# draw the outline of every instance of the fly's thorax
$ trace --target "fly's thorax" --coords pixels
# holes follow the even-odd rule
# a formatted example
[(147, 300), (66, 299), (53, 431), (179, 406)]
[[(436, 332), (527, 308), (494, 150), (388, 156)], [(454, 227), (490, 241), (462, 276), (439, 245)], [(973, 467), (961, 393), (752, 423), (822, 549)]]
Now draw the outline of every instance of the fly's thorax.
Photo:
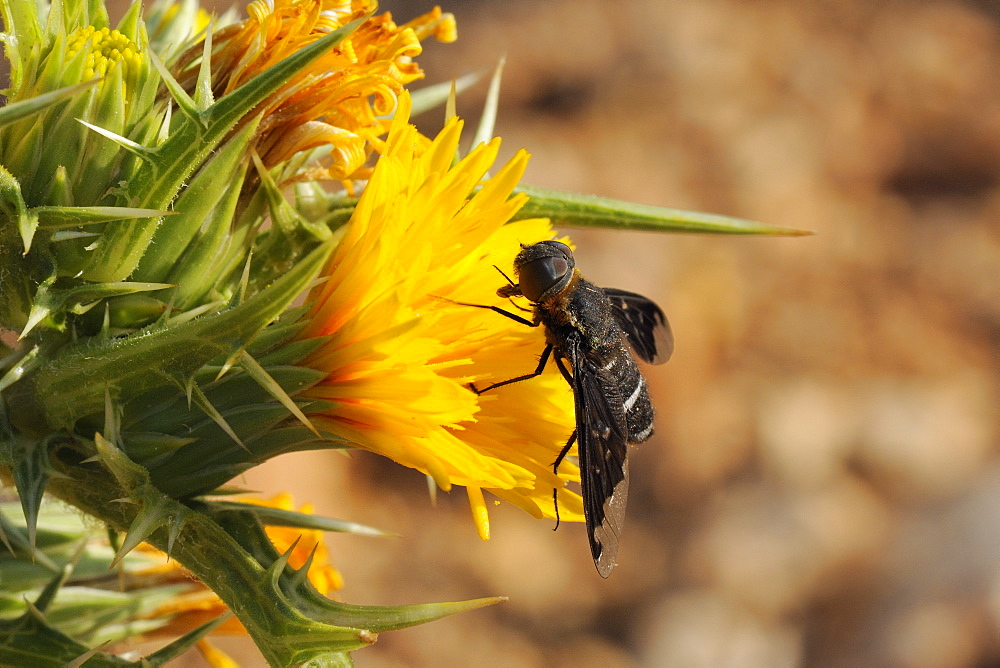
[(585, 279), (577, 272), (571, 287), (564, 292), (565, 308), (571, 322), (584, 336), (594, 348), (615, 345), (623, 336), (614, 318), (612, 305), (602, 289)]
[(535, 305), (536, 312), (541, 323), (547, 328), (576, 327), (576, 320), (571, 311), (571, 298), (577, 287), (578, 283), (581, 279), (579, 272), (575, 269), (572, 276), (563, 289), (556, 293), (547, 296)]

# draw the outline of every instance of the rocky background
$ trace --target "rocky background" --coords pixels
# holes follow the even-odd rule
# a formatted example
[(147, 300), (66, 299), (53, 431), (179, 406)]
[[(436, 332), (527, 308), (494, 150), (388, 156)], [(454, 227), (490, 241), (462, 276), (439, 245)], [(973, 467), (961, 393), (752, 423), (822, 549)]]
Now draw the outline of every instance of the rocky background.
[[(816, 231), (813, 237), (765, 239), (574, 231), (579, 265), (593, 282), (644, 293), (662, 304), (673, 325), (678, 347), (669, 365), (646, 369), (658, 415), (656, 437), (633, 451), (631, 496), (619, 567), (606, 582), (593, 569), (582, 524), (553, 528), (507, 505), (494, 509), (492, 541), (477, 539), (464, 494), (441, 494), (433, 508), (422, 476), (371, 455), (327, 453), (284, 457), (247, 475), (246, 486), (263, 491), (290, 490), (325, 513), (399, 532), (398, 540), (331, 536), (327, 542), (346, 579), (343, 600), (380, 605), (509, 595), (502, 605), (381, 637), (375, 646), (354, 655), (359, 666), (951, 666), (997, 665), (1000, 655), (1000, 170), (1000, 3), (927, 1), (574, 0), (479, 2), (454, 0), (444, 8), (459, 17), (459, 43), (430, 46), (421, 61), (433, 83), (507, 60), (498, 128), (507, 157), (522, 145), (533, 153), (527, 183), (667, 206), (705, 210)], [(401, 21), (425, 11), (432, 3), (384, 2)], [(485, 85), (462, 96), (461, 114), (478, 119)], [(440, 128), (440, 118), (423, 118), (426, 132)]]

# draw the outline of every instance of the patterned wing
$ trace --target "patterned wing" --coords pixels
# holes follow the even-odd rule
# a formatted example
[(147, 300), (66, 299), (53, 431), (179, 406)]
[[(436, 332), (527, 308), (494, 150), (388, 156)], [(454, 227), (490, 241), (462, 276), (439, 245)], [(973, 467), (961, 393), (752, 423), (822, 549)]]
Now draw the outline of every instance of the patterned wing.
[(588, 359), (582, 348), (580, 335), (574, 334), (568, 337), (565, 349), (572, 367), (582, 496), (590, 546), (597, 570), (602, 577), (607, 578), (615, 566), (628, 495), (627, 427), (624, 403), (619, 386), (607, 372)]
[(627, 342), (636, 355), (646, 363), (661, 364), (669, 359), (673, 351), (674, 343), (670, 326), (662, 310), (652, 301), (642, 295), (612, 288), (603, 288), (604, 292), (614, 307), (613, 312), (617, 323), (625, 335)]

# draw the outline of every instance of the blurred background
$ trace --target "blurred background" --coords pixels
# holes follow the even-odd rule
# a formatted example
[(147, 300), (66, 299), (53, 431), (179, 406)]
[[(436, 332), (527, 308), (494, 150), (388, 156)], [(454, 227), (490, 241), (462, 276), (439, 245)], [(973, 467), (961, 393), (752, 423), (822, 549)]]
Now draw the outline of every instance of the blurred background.
[[(383, 634), (372, 648), (354, 654), (359, 666), (987, 666), (1000, 661), (1000, 2), (900, 1), (572, 0), (480, 2), (453, 0), (442, 7), (458, 18), (458, 43), (430, 44), (420, 60), (431, 84), (492, 66), (506, 55), (498, 127), (506, 156), (525, 146), (533, 155), (525, 181), (533, 185), (725, 214), (815, 231), (810, 238), (745, 238), (574, 231), (579, 266), (593, 282), (648, 294), (669, 314), (678, 346), (669, 365), (645, 368), (658, 414), (656, 436), (632, 451), (631, 495), (619, 566), (607, 582), (596, 575), (582, 524), (554, 528), (506, 505), (493, 509), (491, 542), (478, 540), (464, 493), (440, 494), (432, 506), (423, 476), (372, 455), (324, 453), (282, 457), (247, 474), (244, 486), (264, 492), (288, 490), (323, 513), (400, 533), (394, 540), (331, 535), (326, 542), (347, 583), (340, 596), (351, 603), (398, 604), (506, 595), (509, 602), (405, 631)], [(402, 22), (430, 9), (433, 2), (382, 2)], [(486, 84), (462, 95), (459, 112), (476, 122)], [(428, 134), (440, 128), (441, 117), (420, 119)]]

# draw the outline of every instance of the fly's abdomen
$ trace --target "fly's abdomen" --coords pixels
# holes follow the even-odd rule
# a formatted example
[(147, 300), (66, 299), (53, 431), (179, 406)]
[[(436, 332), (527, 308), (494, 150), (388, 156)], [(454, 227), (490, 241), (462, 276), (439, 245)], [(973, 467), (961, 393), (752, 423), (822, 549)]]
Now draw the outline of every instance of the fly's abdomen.
[(625, 404), (628, 429), (628, 442), (633, 443), (639, 443), (648, 439), (653, 434), (653, 420), (654, 412), (649, 398), (645, 380), (633, 362), (636, 380), (631, 394), (626, 399)]
[(653, 409), (650, 401), (646, 382), (624, 344), (620, 340), (602, 350), (605, 361), (604, 369), (613, 378), (618, 390), (616, 394), (621, 398), (623, 410), (625, 414), (629, 443), (639, 443), (648, 439), (653, 434)]

